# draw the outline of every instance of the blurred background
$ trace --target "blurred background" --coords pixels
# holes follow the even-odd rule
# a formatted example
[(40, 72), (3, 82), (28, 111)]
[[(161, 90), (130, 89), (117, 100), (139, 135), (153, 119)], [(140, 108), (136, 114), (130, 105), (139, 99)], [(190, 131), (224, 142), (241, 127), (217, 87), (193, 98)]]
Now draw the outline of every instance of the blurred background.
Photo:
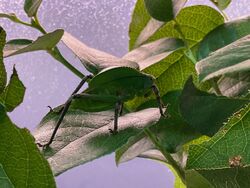
[[(40, 22), (47, 31), (52, 31), (58, 28), (62, 28), (69, 32), (90, 46), (107, 52), (120, 57), (126, 53), (128, 49), (128, 28), (133, 8), (135, 4), (136, 0), (47, 0), (42, 3), (39, 13)], [(64, 103), (78, 83), (80, 79), (44, 52), (35, 52), (27, 54), (21, 55), (5, 59), (5, 63), (9, 77), (12, 71), (13, 65), (15, 65), (21, 79), (27, 88), (24, 101), (15, 111), (10, 114), (12, 119), (18, 126), (27, 128), (33, 131), (43, 117), (48, 111), (47, 105), (54, 107), (60, 104)], [(108, 187), (113, 188), (117, 187), (122, 188), (173, 188), (174, 178), (171, 172), (162, 164), (153, 161), (142, 159), (136, 159), (116, 167), (113, 154), (70, 170), (62, 174), (56, 178), (58, 188), (104, 188)], [(7, 31), (7, 39), (20, 38), (36, 39), (40, 34), (38, 31), (16, 24), (4, 19), (0, 19), (0, 25)], [(0, 12), (9, 13), (14, 13), (23, 20), (28, 21), (23, 9), (24, 0), (0, 0)], [(250, 14), (250, 9), (249, 0), (232, 0), (230, 7), (225, 11), (231, 19)], [(60, 43), (60, 48), (64, 56), (76, 67), (83, 72), (87, 73), (84, 68), (69, 50)], [(187, 6), (195, 4), (206, 4), (212, 6), (209, 0), (189, 0)]]

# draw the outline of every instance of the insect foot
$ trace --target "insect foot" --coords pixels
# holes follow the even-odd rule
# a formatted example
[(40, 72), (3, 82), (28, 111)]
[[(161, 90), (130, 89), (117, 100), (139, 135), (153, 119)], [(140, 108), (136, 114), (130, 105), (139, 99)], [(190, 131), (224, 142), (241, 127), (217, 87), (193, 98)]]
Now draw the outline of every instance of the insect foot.
[(118, 132), (119, 131), (115, 130), (109, 129), (109, 131), (112, 135), (116, 135)]
[(48, 148), (49, 148), (50, 143), (45, 144), (37, 143), (36, 144), (41, 148), (42, 148), (43, 151), (47, 149)]

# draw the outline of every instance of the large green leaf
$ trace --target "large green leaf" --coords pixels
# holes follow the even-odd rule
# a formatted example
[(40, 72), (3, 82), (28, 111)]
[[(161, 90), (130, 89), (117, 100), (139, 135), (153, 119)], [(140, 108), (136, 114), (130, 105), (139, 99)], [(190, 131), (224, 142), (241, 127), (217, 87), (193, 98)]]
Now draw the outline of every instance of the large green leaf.
[(88, 71), (89, 71), (94, 74), (96, 74), (102, 70), (109, 67), (116, 66), (124, 66), (131, 67), (137, 69), (139, 68), (138, 64), (135, 62), (130, 61), (125, 59), (119, 58), (105, 52), (89, 47), (68, 33), (65, 32), (62, 38), (62, 40), (67, 47), (79, 58)]
[[(164, 23), (151, 18), (147, 11), (143, 0), (137, 0), (137, 2), (134, 9), (131, 22), (130, 24), (129, 33), (130, 38), (129, 47), (130, 50), (139, 46), (149, 39), (148, 38), (154, 34)], [(173, 11), (175, 16), (177, 15), (181, 8), (185, 5), (186, 1), (187, 0), (173, 0)]]
[(144, 0), (145, 4), (146, 7), (150, 15), (154, 18), (160, 21), (162, 21), (166, 22), (172, 20), (174, 17), (173, 7), (173, 3), (172, 0), (153, 0), (155, 1), (149, 0)]
[(14, 187), (10, 180), (6, 174), (3, 168), (2, 164), (0, 164), (0, 182), (1, 188), (14, 188)]
[(7, 75), (3, 61), (3, 50), (5, 43), (6, 38), (6, 34), (2, 27), (0, 27), (0, 94), (2, 93), (6, 85), (7, 79)]
[(16, 70), (14, 66), (13, 70), (13, 74), (11, 76), (9, 84), (7, 86), (4, 91), (0, 96), (0, 100), (4, 106), (6, 110), (6, 111), (10, 112), (14, 110), (18, 105), (22, 103), (24, 96), (26, 87), (25, 89), (25, 87), (19, 78)]
[(199, 46), (197, 58), (200, 60), (205, 58), (211, 53), (245, 36), (250, 34), (250, 16), (231, 21), (223, 24), (219, 26), (215, 29), (210, 32), (202, 41)]
[(250, 147), (248, 138), (250, 133), (249, 131), (250, 123), (250, 105), (248, 104), (245, 108), (234, 114), (233, 116), (217, 134), (208, 141), (203, 143), (199, 145), (195, 145), (191, 146), (189, 151), (189, 155), (186, 169), (191, 170), (189, 169), (197, 170), (201, 177), (207, 179), (211, 183), (212, 187), (248, 187), (250, 182), (248, 177), (250, 173), (249, 168), (250, 159), (248, 150), (249, 152)]
[(198, 73), (200, 82), (201, 81), (205, 81), (219, 76), (228, 74), (232, 73), (245, 72), (250, 70), (250, 35), (248, 35), (244, 37), (220, 49), (216, 51), (211, 54), (206, 58), (200, 61), (196, 64), (196, 69)]
[(216, 5), (220, 10), (222, 10), (226, 9), (231, 2), (231, 0), (209, 0)]
[[(90, 113), (79, 110), (70, 109), (66, 115), (53, 142), (48, 149), (44, 153), (52, 167), (53, 172), (57, 175), (69, 169), (100, 157), (107, 154), (111, 153), (127, 142), (128, 138), (140, 132), (145, 127), (156, 123), (160, 118), (159, 108), (149, 108), (149, 109), (127, 114), (118, 118), (118, 133), (115, 135), (110, 134), (109, 128), (113, 128), (114, 122), (114, 111), (106, 111)], [(55, 126), (55, 125), (60, 113), (56, 112), (50, 112), (43, 120), (35, 133), (36, 141), (42, 143), (46, 143), (49, 139)]]
[(0, 104), (0, 162), (3, 166), (3, 168), (12, 183), (15, 187), (36, 187), (51, 188), (56, 187), (54, 179), (51, 171), (47, 161), (43, 158), (35, 143), (33, 138), (27, 129), (21, 129), (15, 126), (8, 117), (3, 107)]
[(125, 59), (136, 62), (138, 63), (141, 70), (160, 61), (165, 58), (174, 51), (179, 48), (184, 47), (184, 44), (182, 40), (171, 38), (163, 38), (158, 40), (141, 46), (131, 51), (124, 56), (123, 55), (123, 59)]
[(42, 2), (42, 0), (25, 0), (24, 7), (24, 9), (26, 13), (29, 17), (32, 17), (36, 15), (39, 8)]
[[(181, 117), (179, 109), (179, 99), (181, 92), (179, 91), (173, 91), (163, 96), (162, 99), (164, 103), (169, 105), (167, 109), (167, 113), (170, 117), (166, 118), (162, 118), (158, 123), (150, 128), (150, 131), (156, 135), (159, 141), (166, 150), (171, 153), (175, 153), (183, 144), (199, 136), (193, 129), (189, 127), (183, 118)], [(127, 143), (120, 148), (116, 152), (116, 160), (117, 164), (130, 160), (136, 157), (142, 153), (149, 150), (154, 148), (154, 146), (151, 142), (149, 138), (145, 134), (143, 130), (142, 132), (135, 136), (130, 138)], [(149, 101), (143, 105), (139, 108), (145, 109), (143, 108), (148, 108), (153, 106), (157, 106), (157, 103), (154, 101)]]
[(4, 57), (7, 57), (16, 55), (28, 52), (30, 52), (42, 50), (50, 50), (56, 46), (56, 45), (61, 39), (64, 33), (65, 32), (61, 29), (58, 29), (54, 31), (50, 33), (49, 33), (37, 38), (37, 40), (36, 40), (30, 44), (29, 45), (29, 40), (25, 39), (18, 40), (14, 40), (10, 42), (5, 46), (4, 51)]
[(246, 104), (250, 102), (250, 100), (244, 99), (237, 99), (229, 98), (222, 96), (217, 96), (214, 94), (210, 94), (199, 90), (195, 88), (194, 84), (192, 83), (192, 79), (189, 79), (185, 85), (181, 97), (180, 109), (182, 115), (191, 127), (203, 134), (211, 136), (211, 135), (215, 134), (227, 119), (230, 116), (235, 112), (241, 108)]

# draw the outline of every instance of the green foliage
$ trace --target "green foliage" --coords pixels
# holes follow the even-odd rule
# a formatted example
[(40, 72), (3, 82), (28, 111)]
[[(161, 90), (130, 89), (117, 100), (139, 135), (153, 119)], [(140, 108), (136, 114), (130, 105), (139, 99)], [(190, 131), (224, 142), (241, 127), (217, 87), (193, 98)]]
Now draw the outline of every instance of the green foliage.
[(13, 73), (11, 76), (9, 84), (8, 84), (4, 90), (0, 95), (0, 101), (5, 108), (7, 112), (9, 112), (13, 111), (15, 107), (22, 103), (24, 96), (26, 87), (25, 89), (25, 87), (19, 78), (17, 72), (15, 68), (13, 68)]
[(249, 178), (247, 178), (249, 174), (249, 149), (248, 139), (249, 135), (250, 117), (249, 111), (250, 109), (249, 103), (246, 107), (233, 115), (222, 129), (213, 137), (208, 141), (198, 145), (191, 146), (189, 152), (189, 156), (186, 167), (189, 171), (189, 169), (193, 169), (197, 170), (200, 175), (208, 181), (215, 187), (225, 187), (226, 185), (230, 187), (235, 187), (236, 185), (239, 187), (247, 187), (249, 184)]
[(13, 40), (8, 43), (4, 49), (4, 57), (7, 57), (16, 55), (24, 53), (42, 50), (48, 50), (48, 51), (55, 47), (56, 45), (61, 39), (64, 33), (64, 32), (61, 28), (50, 33), (44, 35), (40, 37), (36, 40), (31, 43), (28, 43), (31, 41), (27, 39), (19, 39)]
[(26, 13), (29, 17), (33, 17), (36, 16), (38, 10), (42, 2), (42, 0), (25, 0), (24, 5), (24, 9)]
[[(21, 174), (23, 179), (25, 167), (23, 161), (28, 161), (31, 169), (36, 166), (36, 171), (27, 177), (31, 186), (50, 182), (54, 188), (53, 177), (46, 162), (40, 155), (30, 134), (24, 129), (17, 128), (9, 119), (5, 111), (11, 111), (22, 102), (25, 89), (15, 70), (7, 87), (6, 84), (6, 74), (2, 58), (23, 53), (39, 50), (44, 50), (78, 76), (83, 77), (81, 73), (70, 64), (62, 55), (56, 45), (61, 39), (93, 75), (87, 88), (81, 94), (75, 94), (68, 111), (63, 119), (51, 145), (42, 152), (50, 164), (54, 174), (58, 175), (71, 168), (116, 151), (116, 164), (140, 157), (152, 159), (166, 163), (176, 176), (175, 187), (246, 187), (250, 184), (249, 179), (249, 168), (248, 143), (250, 122), (249, 117), (250, 87), (249, 38), (250, 34), (249, 17), (242, 18), (225, 23), (226, 14), (222, 11), (230, 5), (231, 0), (210, 0), (216, 5), (220, 12), (208, 6), (197, 5), (183, 8), (187, 0), (137, 0), (130, 25), (129, 32), (129, 52), (120, 58), (88, 46), (61, 29), (48, 34), (39, 22), (37, 12), (42, 0), (26, 0), (24, 7), (26, 13), (31, 19), (30, 23), (24, 22), (13, 14), (0, 13), (0, 18), (7, 18), (12, 21), (39, 30), (43, 35), (35, 41), (27, 39), (15, 39), (5, 43), (5, 32), (0, 29), (0, 91), (1, 95), (0, 114), (0, 147), (0, 165), (0, 176), (4, 178), (4, 183), (15, 186), (23, 183), (22, 179), (14, 178)], [(50, 139), (53, 131), (63, 110), (67, 103), (54, 109), (45, 116), (34, 134), (38, 143), (46, 144)], [(118, 119), (118, 134), (110, 134), (109, 129), (115, 125), (114, 108), (118, 102), (124, 102), (125, 109)], [(162, 99), (166, 106), (164, 113), (170, 115), (165, 118), (161, 117), (157, 107)], [(159, 88), (161, 99), (155, 100), (151, 90), (154, 83)], [(6, 153), (7, 148), (13, 153), (7, 162), (1, 159), (1, 152)], [(13, 148), (8, 147), (8, 137), (14, 138), (11, 144), (15, 143)], [(27, 158), (27, 152), (34, 154), (34, 158)], [(192, 75), (195, 80), (187, 79)]]
[(31, 135), (27, 129), (21, 129), (17, 127), (10, 120), (6, 114), (5, 110), (0, 104), (0, 162), (2, 165), (5, 172), (12, 183), (16, 187), (32, 187), (51, 188), (55, 187), (55, 184), (52, 173), (50, 169), (47, 161), (41, 156), (40, 152), (34, 143), (34, 139)]

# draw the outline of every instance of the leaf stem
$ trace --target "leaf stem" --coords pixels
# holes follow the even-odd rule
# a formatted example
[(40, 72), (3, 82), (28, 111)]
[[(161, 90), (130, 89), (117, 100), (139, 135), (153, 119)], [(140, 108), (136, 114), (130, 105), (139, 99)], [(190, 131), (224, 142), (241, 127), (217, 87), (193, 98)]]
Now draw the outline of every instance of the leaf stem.
[(167, 159), (168, 163), (169, 164), (173, 167), (181, 179), (184, 184), (185, 184), (185, 173), (182, 167), (178, 165), (178, 164), (172, 157), (159, 142), (157, 138), (155, 136), (149, 129), (150, 128), (145, 128), (147, 129), (144, 129), (145, 134), (147, 135), (154, 144), (159, 151), (163, 154), (166, 159)]

